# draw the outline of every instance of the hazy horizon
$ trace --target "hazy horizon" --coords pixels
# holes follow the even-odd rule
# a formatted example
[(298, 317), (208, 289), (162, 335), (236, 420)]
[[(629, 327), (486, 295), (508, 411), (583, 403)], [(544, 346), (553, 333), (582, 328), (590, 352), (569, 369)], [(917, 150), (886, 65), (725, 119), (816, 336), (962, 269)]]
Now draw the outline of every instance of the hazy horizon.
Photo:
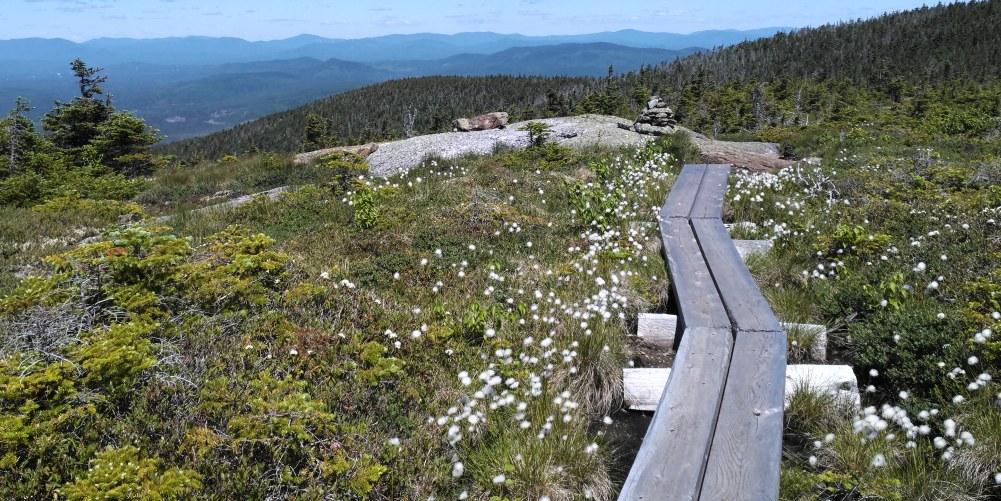
[(156, 40), (192, 38), (217, 39), (233, 39), (251, 42), (273, 42), (294, 39), (300, 37), (317, 37), (333, 40), (359, 40), (384, 37), (401, 36), (430, 35), (455, 36), (465, 34), (494, 34), (504, 36), (546, 37), (569, 37), (574, 36), (632, 31), (648, 33), (687, 35), (709, 32), (748, 32), (773, 29), (800, 29), (800, 26), (765, 26), (742, 29), (728, 28), (719, 28), (690, 31), (658, 31), (642, 30), (631, 28), (613, 29), (587, 32), (530, 34), (515, 32), (508, 32), (485, 30), (473, 30), (449, 32), (422, 31), (412, 32), (397, 32), (365, 36), (347, 36), (343, 37), (322, 35), (316, 33), (304, 32), (276, 38), (266, 38), (256, 39), (225, 35), (180, 35), (121, 37), (105, 36), (82, 39), (73, 39), (59, 36), (47, 37), (30, 37), (0, 38), (0, 41), (35, 39), (46, 40), (66, 40), (78, 43), (85, 43), (96, 40), (105, 39)]
[(935, 2), (908, 0), (887, 0), (875, 5), (865, 0), (766, 1), (736, 0), (683, 0), (669, 4), (624, 0), (611, 4), (597, 0), (519, 0), (504, 8), (482, 0), (415, 2), (387, 0), (353, 4), (307, 0), (293, 4), (263, 0), (219, 0), (212, 2), (189, 0), (13, 0), (0, 14), (6, 28), (3, 39), (38, 38), (62, 38), (77, 42), (100, 38), (234, 37), (252, 41), (278, 40), (308, 34), (329, 38), (356, 39), (398, 34), (488, 32), (531, 36), (570, 35), (627, 30), (683, 34), (711, 30), (747, 30), (774, 27), (805, 27), (876, 16), (888, 12), (919, 7)]

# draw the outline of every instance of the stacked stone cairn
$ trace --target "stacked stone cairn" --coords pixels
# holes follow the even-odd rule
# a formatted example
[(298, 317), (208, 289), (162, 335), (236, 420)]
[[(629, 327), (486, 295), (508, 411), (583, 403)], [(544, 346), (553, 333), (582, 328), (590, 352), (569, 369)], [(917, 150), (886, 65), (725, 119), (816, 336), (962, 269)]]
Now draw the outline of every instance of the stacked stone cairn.
[(660, 136), (674, 133), (677, 122), (673, 112), (664, 100), (657, 96), (654, 96), (649, 100), (646, 108), (632, 125), (627, 125), (623, 124), (622, 128), (634, 130), (639, 133)]

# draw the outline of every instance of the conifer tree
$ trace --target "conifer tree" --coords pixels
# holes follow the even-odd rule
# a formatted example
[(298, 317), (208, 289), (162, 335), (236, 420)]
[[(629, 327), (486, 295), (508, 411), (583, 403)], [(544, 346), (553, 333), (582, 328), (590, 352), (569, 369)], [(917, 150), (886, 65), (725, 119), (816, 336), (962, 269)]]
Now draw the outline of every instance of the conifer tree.
[(71, 64), (71, 68), (78, 81), (81, 97), (88, 99), (92, 99), (95, 95), (104, 94), (101, 84), (107, 81), (107, 77), (99, 74), (104, 68), (97, 68), (89, 67), (85, 62), (80, 59), (75, 59)]
[(325, 119), (316, 113), (310, 113), (306, 116), (304, 129), (305, 135), (305, 140), (302, 148), (307, 151), (317, 150), (322, 148), (327, 144), (328, 125)]
[(12, 174), (16, 173), (19, 169), (20, 160), (29, 146), (27, 143), (27, 135), (33, 132), (33, 127), (26, 115), (31, 109), (30, 105), (27, 99), (22, 97), (18, 97), (15, 102), (15, 106), (10, 112), (6, 120), (6, 128), (7, 138), (6, 145), (8, 150), (7, 155), (8, 160), (7, 173)]
[(87, 145), (99, 134), (98, 127), (111, 117), (113, 109), (109, 101), (100, 101), (94, 97), (104, 93), (100, 85), (108, 79), (98, 74), (102, 69), (89, 67), (79, 58), (69, 64), (77, 78), (81, 96), (67, 103), (57, 102), (55, 108), (43, 117), (43, 128), (49, 137), (57, 147), (69, 150), (77, 150)]

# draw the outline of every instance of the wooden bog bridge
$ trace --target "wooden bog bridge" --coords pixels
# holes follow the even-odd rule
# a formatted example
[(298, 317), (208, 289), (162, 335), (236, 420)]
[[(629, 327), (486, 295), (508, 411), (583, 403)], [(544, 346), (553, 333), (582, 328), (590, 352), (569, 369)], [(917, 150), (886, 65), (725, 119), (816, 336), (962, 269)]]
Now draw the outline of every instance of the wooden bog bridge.
[(777, 499), (782, 445), (784, 393), (786, 373), (786, 334), (747, 269), (721, 219), (730, 165), (684, 165), (660, 213), (660, 229), (677, 309), (676, 358), (652, 420), (618, 500), (737, 500), (760, 501)]

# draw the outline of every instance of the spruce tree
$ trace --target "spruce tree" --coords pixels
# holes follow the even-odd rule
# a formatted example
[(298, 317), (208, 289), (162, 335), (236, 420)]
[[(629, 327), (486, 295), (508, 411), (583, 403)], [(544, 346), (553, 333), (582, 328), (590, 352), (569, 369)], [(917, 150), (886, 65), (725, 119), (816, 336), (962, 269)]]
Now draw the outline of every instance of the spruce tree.
[(140, 118), (128, 112), (116, 111), (104, 122), (97, 127), (98, 134), (91, 144), (102, 159), (102, 163), (117, 172), (133, 176), (149, 174), (154, 166), (154, 162), (150, 147), (160, 139), (156, 131), (150, 127)]
[(75, 59), (71, 64), (71, 68), (78, 81), (81, 97), (88, 99), (92, 99), (95, 95), (104, 94), (103, 89), (99, 86), (107, 81), (107, 77), (99, 74), (104, 68), (93, 68), (88, 66), (85, 62), (80, 59)]
[(7, 137), (5, 142), (8, 150), (7, 153), (8, 164), (6, 169), (8, 174), (15, 174), (19, 169), (20, 160), (30, 146), (28, 143), (28, 135), (33, 133), (33, 127), (26, 115), (31, 109), (30, 105), (27, 99), (22, 97), (18, 97), (15, 102), (15, 106), (10, 112), (6, 120), (6, 128)]
[(328, 130), (328, 125), (325, 119), (316, 113), (310, 113), (306, 116), (304, 129), (305, 135), (305, 140), (302, 148), (306, 151), (311, 151), (321, 149), (326, 146)]
[(98, 100), (95, 96), (104, 94), (100, 85), (106, 81), (106, 77), (97, 75), (102, 69), (89, 67), (82, 61), (78, 59), (71, 62), (71, 68), (77, 77), (81, 96), (67, 103), (57, 102), (55, 108), (45, 115), (42, 122), (45, 132), (57, 147), (75, 152), (89, 143), (99, 135), (98, 126), (110, 118), (113, 111), (110, 102)]

